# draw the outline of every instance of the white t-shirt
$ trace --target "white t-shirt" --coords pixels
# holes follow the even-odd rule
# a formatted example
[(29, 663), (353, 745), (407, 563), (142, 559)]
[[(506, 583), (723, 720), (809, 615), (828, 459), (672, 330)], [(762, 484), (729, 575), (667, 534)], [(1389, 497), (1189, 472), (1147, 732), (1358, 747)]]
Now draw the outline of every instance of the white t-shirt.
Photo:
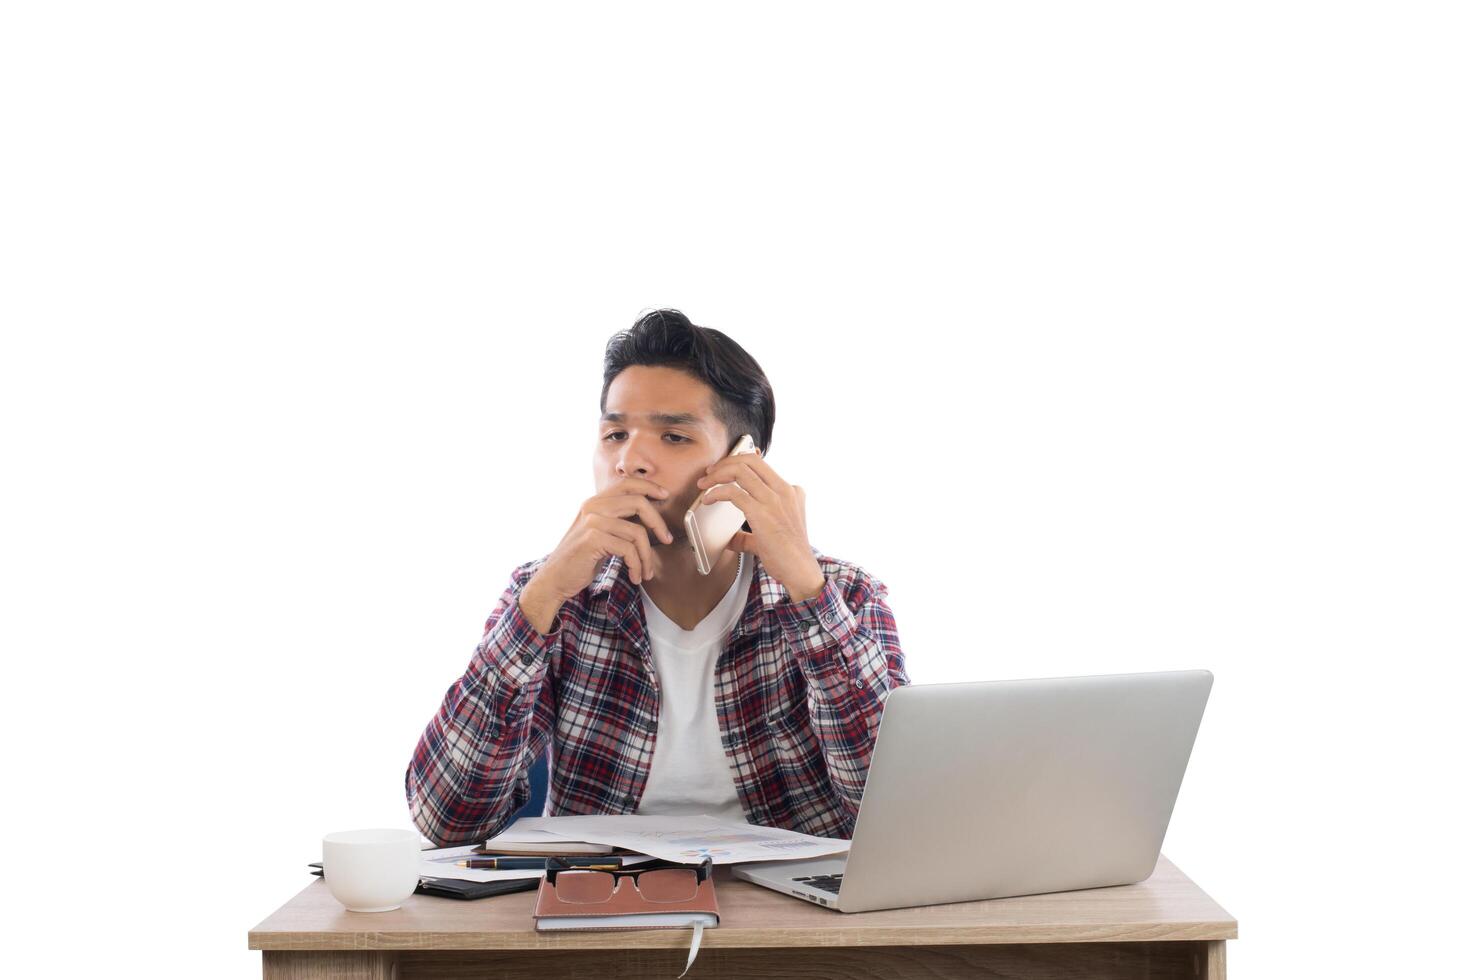
[(660, 713), (651, 770), (636, 814), (708, 815), (738, 822), (747, 822), (734, 782), (731, 764), (722, 744), (714, 698), (714, 669), (726, 640), (744, 610), (754, 572), (754, 561), (746, 557), (742, 571), (718, 605), (692, 630), (684, 630), (663, 613), (640, 587), (660, 694)]

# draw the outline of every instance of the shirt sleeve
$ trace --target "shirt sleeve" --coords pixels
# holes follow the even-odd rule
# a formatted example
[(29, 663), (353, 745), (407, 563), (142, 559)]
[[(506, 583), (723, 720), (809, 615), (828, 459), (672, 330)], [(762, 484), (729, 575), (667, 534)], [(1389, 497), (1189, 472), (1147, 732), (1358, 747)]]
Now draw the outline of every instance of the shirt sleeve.
[(486, 622), (484, 634), (465, 673), (449, 688), (437, 712), (421, 736), (405, 774), (405, 791), (411, 817), (420, 831), (438, 847), (478, 843), (500, 832), (530, 797), (529, 772), (534, 761), (545, 753), (555, 715), (554, 686), (547, 675), (550, 656), (561, 645), (563, 613), (559, 612), (549, 634), (540, 634), (519, 609), (519, 596), (541, 562), (519, 566)]
[(894, 617), (884, 598), (888, 591), (883, 583), (860, 572), (845, 590), (838, 576), (829, 573), (821, 593), (798, 603), (787, 598), (773, 608), (807, 683), (807, 700), (812, 727), (821, 747), (833, 785), (852, 821), (856, 819), (886, 697), (890, 690), (909, 683)]

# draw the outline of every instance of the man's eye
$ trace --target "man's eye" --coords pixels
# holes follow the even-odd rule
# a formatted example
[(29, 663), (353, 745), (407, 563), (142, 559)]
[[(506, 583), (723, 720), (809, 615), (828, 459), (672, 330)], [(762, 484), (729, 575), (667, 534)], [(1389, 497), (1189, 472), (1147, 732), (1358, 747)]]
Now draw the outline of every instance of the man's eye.
[[(689, 442), (689, 439), (673, 433), (667, 433), (665, 436), (682, 442)], [(603, 437), (605, 442), (606, 441), (612, 440), (614, 436), (625, 434), (619, 431), (615, 432), (612, 432)]]

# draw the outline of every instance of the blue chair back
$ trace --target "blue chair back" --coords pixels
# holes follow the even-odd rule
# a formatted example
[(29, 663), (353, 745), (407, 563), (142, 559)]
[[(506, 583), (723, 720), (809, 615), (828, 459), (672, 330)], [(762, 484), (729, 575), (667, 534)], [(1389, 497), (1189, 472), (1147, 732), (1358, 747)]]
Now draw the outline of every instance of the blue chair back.
[(542, 815), (547, 795), (548, 779), (548, 763), (549, 751), (535, 761), (530, 770), (531, 795), (527, 802), (515, 815), (515, 819), (522, 817), (538, 817)]

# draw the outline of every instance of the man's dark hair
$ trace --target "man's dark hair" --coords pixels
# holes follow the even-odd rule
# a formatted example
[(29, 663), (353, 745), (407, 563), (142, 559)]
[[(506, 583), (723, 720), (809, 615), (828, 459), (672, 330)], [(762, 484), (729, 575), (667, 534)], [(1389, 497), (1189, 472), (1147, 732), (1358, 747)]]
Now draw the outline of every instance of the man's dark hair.
[(751, 434), (762, 453), (768, 455), (775, 418), (774, 391), (760, 365), (740, 346), (719, 330), (693, 325), (686, 315), (675, 309), (659, 309), (641, 316), (630, 329), (618, 332), (608, 341), (604, 358), (604, 381), (599, 410), (605, 414), (608, 389), (619, 373), (630, 366), (674, 367), (694, 376), (713, 389), (713, 411), (729, 434), (728, 452), (743, 433)]

